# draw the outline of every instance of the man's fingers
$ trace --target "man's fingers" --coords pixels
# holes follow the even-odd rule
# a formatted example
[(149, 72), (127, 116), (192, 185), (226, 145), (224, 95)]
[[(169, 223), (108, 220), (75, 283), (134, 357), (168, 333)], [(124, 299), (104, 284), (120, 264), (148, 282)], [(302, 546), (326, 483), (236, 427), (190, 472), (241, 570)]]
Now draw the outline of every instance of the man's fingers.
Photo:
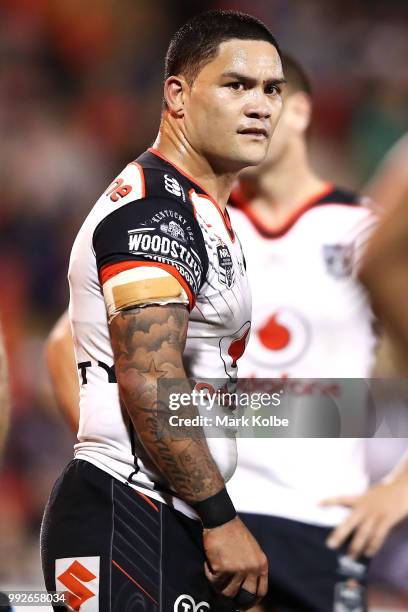
[(356, 513), (352, 513), (348, 518), (335, 529), (331, 533), (326, 541), (326, 545), (330, 548), (336, 548), (342, 544), (350, 535), (359, 523), (362, 518)]
[(227, 573), (223, 572), (217, 573), (211, 570), (207, 562), (205, 562), (205, 574), (210, 583), (215, 590), (225, 596), (225, 597), (232, 598), (237, 594), (245, 578), (245, 574), (243, 572)]
[(211, 570), (207, 562), (205, 562), (204, 567), (206, 577), (216, 591), (224, 596), (232, 599), (236, 596), (241, 588), (259, 598), (263, 597), (267, 594), (268, 588), (268, 580), (267, 567), (259, 576), (255, 573), (250, 573), (238, 572), (234, 574), (230, 574), (216, 573)]
[(265, 573), (260, 575), (258, 581), (258, 586), (257, 591), (258, 597), (262, 598), (265, 597), (268, 591), (268, 574), (267, 572)]
[(204, 566), (205, 574), (208, 580), (213, 587), (217, 592), (221, 592), (228, 584), (232, 578), (232, 574), (220, 573), (216, 573), (211, 570), (207, 562), (206, 561)]
[(379, 550), (382, 546), (389, 533), (390, 529), (389, 525), (384, 521), (377, 525), (371, 538), (366, 548), (366, 556), (370, 557), (374, 556)]
[(339, 506), (352, 507), (355, 503), (358, 497), (354, 496), (339, 496), (335, 497), (327, 498), (318, 503), (319, 505), (324, 507), (331, 506)]
[(250, 593), (257, 595), (258, 593), (258, 576), (255, 574), (250, 573), (245, 577), (244, 581), (241, 585), (241, 587)]
[(370, 539), (375, 523), (373, 519), (367, 519), (362, 521), (356, 530), (353, 537), (348, 550), (349, 555), (353, 558), (356, 559), (365, 552), (366, 546)]
[(245, 574), (242, 572), (236, 572), (231, 578), (226, 586), (220, 591), (222, 595), (229, 598), (233, 598), (238, 592), (241, 587), (243, 582), (245, 578)]

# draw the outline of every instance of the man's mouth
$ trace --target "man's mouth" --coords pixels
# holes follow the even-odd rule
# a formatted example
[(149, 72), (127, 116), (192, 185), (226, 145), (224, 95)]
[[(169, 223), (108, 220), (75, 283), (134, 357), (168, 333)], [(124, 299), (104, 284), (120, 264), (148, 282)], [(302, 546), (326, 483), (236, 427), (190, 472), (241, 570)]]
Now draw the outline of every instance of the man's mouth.
[(268, 137), (268, 132), (265, 128), (251, 127), (250, 127), (238, 130), (238, 133), (242, 135), (248, 135), (258, 139), (263, 139)]

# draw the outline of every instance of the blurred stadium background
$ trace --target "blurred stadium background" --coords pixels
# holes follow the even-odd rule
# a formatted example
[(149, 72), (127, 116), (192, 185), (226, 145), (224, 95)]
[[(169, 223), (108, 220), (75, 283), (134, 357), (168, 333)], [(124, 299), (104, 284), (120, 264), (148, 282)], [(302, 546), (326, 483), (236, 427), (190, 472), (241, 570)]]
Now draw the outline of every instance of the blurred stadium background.
[[(10, 363), (13, 399), (12, 426), (0, 480), (0, 587), (42, 585), (37, 538), (43, 509), (54, 480), (72, 453), (74, 438), (56, 411), (43, 361), (44, 339), (57, 317), (65, 309), (68, 297), (66, 274), (70, 246), (85, 214), (112, 177), (129, 161), (150, 145), (158, 127), (161, 102), (162, 61), (171, 33), (192, 14), (210, 8), (237, 8), (262, 18), (271, 28), (283, 48), (298, 57), (312, 77), (315, 93), (315, 112), (312, 139), (315, 166), (326, 176), (346, 187), (358, 188), (365, 183), (388, 148), (408, 129), (408, 4), (397, 0), (245, 0), (210, 2), (147, 0), (2, 0), (0, 7), (0, 180), (1, 190), (0, 221), (0, 308)], [(399, 578), (386, 588), (408, 589), (408, 543), (398, 536), (397, 549), (390, 544), (385, 563)], [(378, 466), (378, 452), (375, 474), (388, 468), (387, 461)], [(384, 593), (382, 610), (390, 608)], [(375, 580), (384, 581), (380, 567)]]

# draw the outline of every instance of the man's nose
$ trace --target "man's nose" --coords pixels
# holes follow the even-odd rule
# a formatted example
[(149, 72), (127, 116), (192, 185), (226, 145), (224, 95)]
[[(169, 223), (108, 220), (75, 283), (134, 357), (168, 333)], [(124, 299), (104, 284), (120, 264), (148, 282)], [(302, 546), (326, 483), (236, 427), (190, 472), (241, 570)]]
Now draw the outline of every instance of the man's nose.
[(271, 109), (270, 100), (266, 94), (262, 91), (258, 90), (253, 90), (246, 105), (245, 110), (245, 115), (252, 118), (264, 119), (269, 119), (271, 115)]

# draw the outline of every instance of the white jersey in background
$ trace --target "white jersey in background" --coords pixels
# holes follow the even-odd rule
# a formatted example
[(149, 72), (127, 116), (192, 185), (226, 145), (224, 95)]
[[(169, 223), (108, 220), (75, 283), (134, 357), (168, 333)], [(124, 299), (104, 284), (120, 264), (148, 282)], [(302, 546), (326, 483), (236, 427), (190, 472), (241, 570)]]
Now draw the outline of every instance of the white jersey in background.
[[(79, 232), (72, 249), (69, 272), (70, 292), (70, 313), (80, 380), (80, 422), (75, 457), (88, 461), (120, 480), (155, 499), (171, 504), (188, 515), (194, 515), (192, 509), (167, 490), (167, 483), (146, 455), (133, 430), (131, 421), (120, 403), (108, 326), (108, 315), (113, 315), (117, 306), (126, 307), (127, 287), (147, 273), (150, 279), (174, 277), (180, 285), (179, 295), (165, 303), (185, 303), (190, 311), (185, 352), (187, 375), (198, 381), (203, 378), (237, 379), (237, 361), (244, 351), (250, 328), (251, 300), (241, 246), (231, 227), (228, 213), (223, 214), (216, 203), (189, 177), (154, 150), (150, 150), (128, 165), (96, 203)], [(224, 478), (228, 479), (233, 473), (236, 463), (236, 445), (234, 437), (208, 439), (209, 447)], [(151, 367), (146, 357), (146, 372)], [(149, 299), (149, 304), (162, 302)]]
[[(243, 242), (253, 299), (252, 332), (245, 354), (240, 362), (240, 378), (364, 378), (369, 376), (375, 342), (372, 313), (364, 291), (356, 277), (356, 270), (363, 247), (377, 220), (371, 209), (363, 205), (351, 194), (327, 185), (325, 191), (303, 207), (278, 231), (268, 231), (255, 217), (248, 206), (238, 200), (237, 194), (231, 199), (235, 207), (229, 209), (232, 221)], [(334, 525), (343, 518), (345, 511), (340, 508), (320, 508), (317, 503), (327, 497), (342, 494), (358, 494), (366, 488), (367, 481), (364, 459), (364, 441), (359, 439), (315, 438), (243, 438), (238, 441), (238, 468), (228, 487), (238, 511), (279, 516), (313, 524)]]

